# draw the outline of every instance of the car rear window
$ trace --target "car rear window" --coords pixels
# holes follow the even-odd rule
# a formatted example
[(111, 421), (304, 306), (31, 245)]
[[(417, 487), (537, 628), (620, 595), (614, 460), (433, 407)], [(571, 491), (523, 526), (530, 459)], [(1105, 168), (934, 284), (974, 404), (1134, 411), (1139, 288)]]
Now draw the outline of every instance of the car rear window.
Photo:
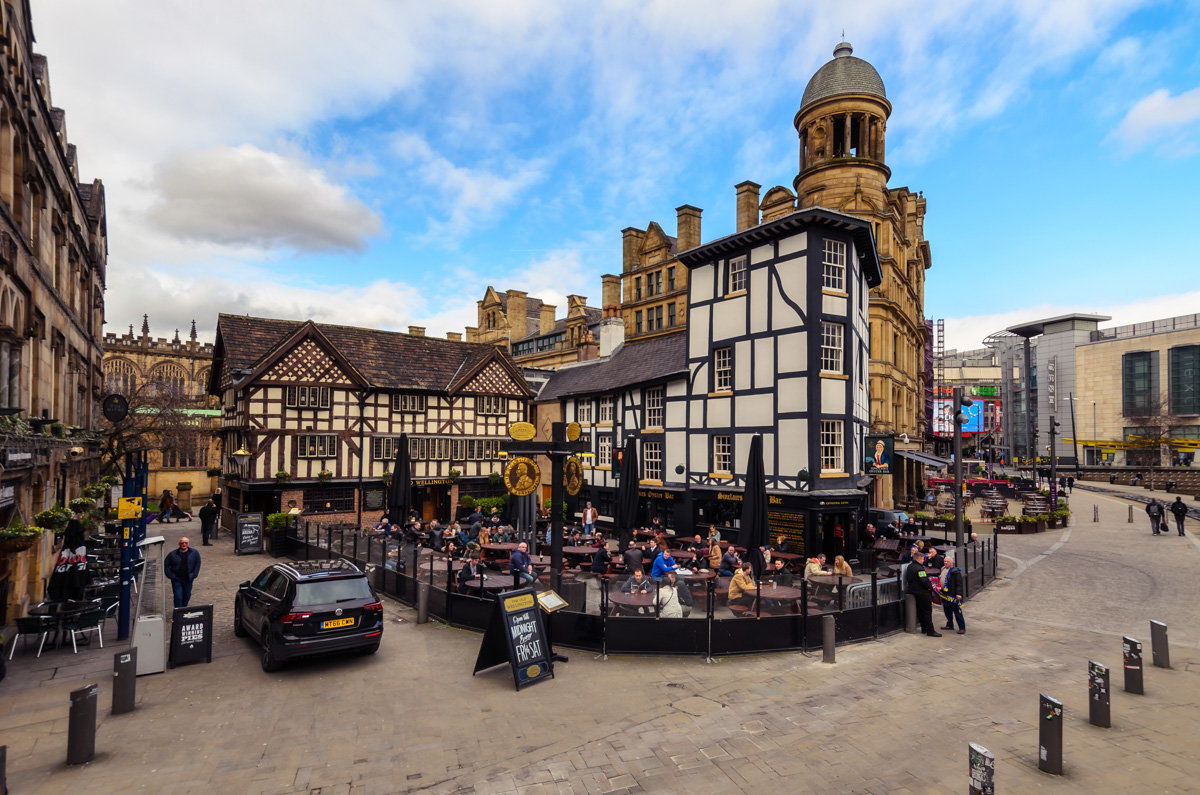
[(294, 607), (310, 607), (360, 599), (371, 599), (372, 595), (366, 579), (361, 577), (305, 582), (297, 583)]

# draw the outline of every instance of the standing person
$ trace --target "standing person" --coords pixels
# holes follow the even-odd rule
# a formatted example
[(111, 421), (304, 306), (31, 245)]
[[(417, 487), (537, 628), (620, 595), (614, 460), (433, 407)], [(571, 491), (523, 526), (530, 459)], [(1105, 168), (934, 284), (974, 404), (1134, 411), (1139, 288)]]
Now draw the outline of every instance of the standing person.
[(159, 512), (156, 520), (160, 523), (164, 523), (169, 517), (173, 507), (174, 503), (173, 497), (169, 489), (164, 489), (160, 496), (159, 507)]
[(199, 510), (199, 517), (201, 522), (202, 538), (202, 545), (206, 546), (210, 545), (210, 536), (215, 526), (219, 512), (212, 498)]
[(954, 558), (952, 554), (947, 554), (942, 575), (943, 588), (939, 594), (946, 619), (946, 624), (943, 628), (949, 630), (954, 628), (955, 621), (957, 621), (957, 634), (965, 634), (965, 623), (961, 606), (964, 593), (962, 571), (954, 565)]
[(201, 565), (200, 554), (190, 547), (188, 537), (180, 537), (178, 544), (178, 548), (169, 553), (164, 560), (164, 574), (172, 583), (174, 607), (187, 607), (190, 599), (193, 584), (199, 573)]
[(1073, 493), (1073, 488), (1075, 479), (1072, 475), (1067, 478), (1067, 483), (1068, 493)]
[(583, 530), (585, 536), (592, 536), (595, 531), (595, 526), (597, 519), (598, 513), (589, 500), (582, 514)]
[(1188, 510), (1181, 497), (1177, 496), (1175, 502), (1171, 504), (1169, 509), (1175, 518), (1179, 536), (1185, 536), (1184, 525)]
[(906, 591), (915, 598), (917, 615), (923, 634), (933, 637), (941, 637), (941, 633), (937, 632), (933, 625), (931, 616), (933, 591), (928, 575), (924, 565), (925, 557), (923, 552), (915, 550), (912, 555), (912, 562), (905, 572)]
[(1163, 520), (1164, 512), (1163, 507), (1156, 498), (1152, 498), (1145, 510), (1150, 519), (1152, 526), (1153, 535), (1160, 535), (1160, 531)]
[(533, 568), (532, 561), (528, 553), (528, 546), (526, 542), (520, 542), (517, 547), (512, 553), (510, 559), (509, 573), (520, 576), (520, 585), (527, 585), (537, 580)]

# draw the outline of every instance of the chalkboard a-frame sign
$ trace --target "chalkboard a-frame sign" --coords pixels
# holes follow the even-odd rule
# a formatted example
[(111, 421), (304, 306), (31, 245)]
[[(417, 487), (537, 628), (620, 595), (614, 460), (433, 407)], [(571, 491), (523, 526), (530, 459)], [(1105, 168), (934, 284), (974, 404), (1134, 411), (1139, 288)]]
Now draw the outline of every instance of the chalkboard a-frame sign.
[(542, 614), (533, 589), (523, 589), (500, 593), (492, 616), (481, 643), (473, 674), (506, 662), (510, 664), (517, 691), (524, 686), (554, 676), (551, 650), (547, 638)]
[(238, 513), (237, 518), (234, 538), (236, 555), (249, 553), (254, 554), (263, 554), (263, 513)]

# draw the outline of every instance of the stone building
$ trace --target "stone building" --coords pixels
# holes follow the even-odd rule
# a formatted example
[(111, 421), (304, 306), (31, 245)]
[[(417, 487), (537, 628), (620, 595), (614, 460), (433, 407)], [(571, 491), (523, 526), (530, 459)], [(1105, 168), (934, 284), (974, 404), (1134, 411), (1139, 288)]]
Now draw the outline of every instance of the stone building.
[[(886, 127), (891, 108), (882, 79), (871, 64), (853, 56), (850, 44), (842, 41), (834, 50), (834, 57), (813, 75), (806, 87), (794, 123), (800, 143), (799, 172), (793, 181), (794, 194), (782, 185), (772, 188), (759, 200), (760, 185), (747, 181), (738, 186), (738, 230), (803, 208), (819, 206), (862, 217), (872, 225), (883, 281), (872, 290), (870, 300), (870, 367), (871, 433), (894, 435), (897, 454), (919, 453), (927, 432), (926, 407), (932, 396), (925, 378), (924, 355), (928, 334), (923, 315), (925, 271), (932, 266), (930, 247), (924, 236), (925, 197), (905, 187), (888, 188), (891, 172), (885, 160)], [(908, 457), (892, 476), (880, 478), (875, 484), (874, 503), (888, 508), (896, 497), (912, 496), (924, 468), (920, 460)]]
[(689, 205), (677, 207), (677, 237), (667, 236), (657, 222), (651, 222), (645, 231), (631, 227), (622, 230), (623, 241), (620, 308), (627, 339), (639, 339), (672, 332), (686, 326), (687, 288), (688, 269), (678, 261), (678, 254), (699, 245), (701, 238), (701, 209)]
[[(99, 402), (103, 382), (101, 344), (107, 247), (104, 185), (99, 181), (80, 184), (76, 148), (67, 138), (65, 112), (52, 103), (47, 58), (34, 53), (30, 6), (27, 0), (16, 0), (0, 5), (6, 68), (0, 80), (0, 525), (31, 523), (38, 512), (79, 496), (80, 489), (99, 475)], [(51, 559), (50, 539), (43, 538), (37, 545), (21, 553), (0, 552), (0, 605), (6, 607), (0, 625), (40, 598)]]
[(135, 336), (132, 324), (127, 334), (105, 333), (103, 366), (106, 393), (121, 393), (128, 397), (151, 389), (160, 394), (183, 397), (184, 411), (195, 420), (195, 436), (169, 449), (152, 449), (148, 454), (149, 477), (148, 494), (157, 495), (169, 488), (185, 510), (207, 499), (217, 479), (208, 475), (207, 470), (220, 467), (220, 451), (216, 429), (220, 413), (218, 399), (207, 394), (207, 383), (213, 355), (212, 342), (199, 342), (194, 320), (187, 341), (182, 340), (177, 328), (172, 339), (151, 337), (148, 316), (144, 315), (140, 334)]
[[(493, 493), (492, 476), (502, 472), (501, 445), (512, 422), (526, 420), (530, 390), (521, 372), (506, 353), (492, 345), (426, 337), (422, 328), (410, 327), (410, 334), (342, 326), (221, 314), (219, 318), (208, 392), (221, 400), (224, 469), (241, 476), (228, 486), (224, 521), (228, 524), (237, 510), (271, 513), (297, 508), (323, 522), (376, 521), (386, 506), (384, 475), (392, 469), (400, 434), (408, 434), (414, 506), (423, 519), (448, 520), (461, 495), (484, 496)], [(231, 455), (242, 448), (250, 454), (243, 464)]]
[[(586, 305), (586, 296), (567, 295), (568, 304), (566, 317), (555, 319), (556, 307), (519, 290), (509, 290), (501, 294), (489, 285), (483, 298), (477, 302), (478, 326), (466, 327), (466, 342), (495, 345), (510, 355), (514, 361), (524, 367), (553, 369), (564, 364), (595, 358), (597, 354), (596, 330), (602, 315), (601, 310)], [(455, 334), (450, 334), (452, 340), (460, 337)]]

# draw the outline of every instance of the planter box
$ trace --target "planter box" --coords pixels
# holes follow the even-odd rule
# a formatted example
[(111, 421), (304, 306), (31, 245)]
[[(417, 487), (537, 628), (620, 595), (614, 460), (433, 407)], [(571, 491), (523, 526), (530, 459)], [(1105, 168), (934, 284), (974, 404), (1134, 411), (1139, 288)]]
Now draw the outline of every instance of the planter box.
[(939, 519), (926, 520), (926, 529), (932, 531), (948, 532), (952, 527), (952, 522)]
[(996, 532), (1007, 534), (1016, 534), (1020, 532), (1018, 523), (1014, 522), (1006, 522), (1004, 523), (997, 523), (995, 526)]
[(1052, 518), (1046, 521), (1046, 525), (1048, 529), (1055, 529), (1059, 527), (1059, 520), (1056, 518)]

